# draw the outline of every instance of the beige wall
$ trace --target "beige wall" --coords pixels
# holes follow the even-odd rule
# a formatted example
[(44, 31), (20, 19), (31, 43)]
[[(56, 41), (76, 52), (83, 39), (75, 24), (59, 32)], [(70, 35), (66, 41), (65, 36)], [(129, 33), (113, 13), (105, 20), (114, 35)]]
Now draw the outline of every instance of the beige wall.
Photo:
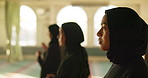
[[(93, 1), (88, 0), (84, 1), (74, 0), (69, 0), (64, 2), (60, 0), (58, 1), (51, 0), (47, 1), (48, 0), (43, 1), (37, 0), (39, 1), (31, 0), (33, 1), (22, 0), (24, 1), (20, 3), (23, 5), (27, 5), (32, 8), (37, 15), (37, 45), (35, 46), (41, 46), (41, 42), (43, 42), (48, 43), (50, 39), (48, 37), (48, 30), (47, 28), (49, 24), (57, 23), (56, 22), (56, 17), (58, 13), (63, 7), (71, 4), (74, 5), (80, 5), (85, 11), (88, 16), (88, 47), (94, 47), (93, 42), (93, 23), (94, 15), (97, 10), (98, 9), (102, 6), (108, 5), (123, 6), (127, 6), (132, 8), (137, 11), (144, 20), (148, 23), (148, 9), (147, 11), (148, 5), (147, 6), (148, 2), (147, 0), (123, 0), (119, 1), (115, 0), (100, 0), (100, 2), (97, 0), (91, 0)], [(4, 1), (0, 1), (0, 46), (5, 46), (6, 35), (5, 26), (5, 20)], [(46, 13), (42, 14), (37, 13), (38, 8), (39, 9), (44, 9)]]
[(142, 3), (141, 1), (140, 13), (142, 18), (148, 23), (148, 1), (143, 1)]
[(4, 8), (5, 4), (4, 6), (5, 3), (0, 1), (0, 46), (5, 46), (6, 35), (5, 24), (5, 6)]

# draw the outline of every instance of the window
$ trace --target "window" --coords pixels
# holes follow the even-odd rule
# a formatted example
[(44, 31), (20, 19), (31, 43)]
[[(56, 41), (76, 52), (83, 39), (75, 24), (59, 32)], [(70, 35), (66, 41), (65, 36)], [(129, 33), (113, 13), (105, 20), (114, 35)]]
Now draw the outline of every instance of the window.
[(58, 14), (57, 19), (57, 23), (60, 27), (63, 23), (68, 22), (75, 22), (79, 24), (82, 29), (82, 30), (84, 34), (84, 39), (85, 39), (83, 43), (81, 44), (84, 46), (88, 45), (87, 44), (87, 14), (86, 13), (81, 7), (77, 6), (68, 6), (64, 7)]
[(20, 33), (19, 37), (20, 41), (19, 44), (22, 46), (32, 46), (36, 45), (36, 28), (37, 30), (36, 25), (36, 15), (33, 10), (29, 7), (24, 5), (23, 4), (20, 8)]

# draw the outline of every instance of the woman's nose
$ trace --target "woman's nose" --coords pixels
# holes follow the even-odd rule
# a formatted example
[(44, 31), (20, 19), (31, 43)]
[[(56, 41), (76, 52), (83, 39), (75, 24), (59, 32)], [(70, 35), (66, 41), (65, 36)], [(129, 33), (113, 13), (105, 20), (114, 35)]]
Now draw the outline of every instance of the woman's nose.
[(101, 29), (97, 32), (97, 36), (100, 37), (102, 36), (102, 31), (101, 30), (103, 29)]

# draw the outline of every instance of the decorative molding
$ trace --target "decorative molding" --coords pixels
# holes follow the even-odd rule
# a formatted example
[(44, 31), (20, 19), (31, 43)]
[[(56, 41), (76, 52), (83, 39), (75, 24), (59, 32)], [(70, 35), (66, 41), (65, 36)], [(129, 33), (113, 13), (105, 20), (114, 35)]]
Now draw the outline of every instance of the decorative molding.
[(103, 6), (101, 5), (105, 6), (103, 5), (109, 5), (109, 1), (93, 1), (95, 2), (91, 1), (75, 1), (71, 3), (73, 4), (71, 5), (76, 6)]

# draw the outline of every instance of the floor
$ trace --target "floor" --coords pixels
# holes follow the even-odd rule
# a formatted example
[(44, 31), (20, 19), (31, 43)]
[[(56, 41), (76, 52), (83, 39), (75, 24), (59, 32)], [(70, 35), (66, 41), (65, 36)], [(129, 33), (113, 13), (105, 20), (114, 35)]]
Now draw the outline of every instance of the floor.
[[(25, 60), (17, 62), (13, 64), (8, 63), (7, 60), (3, 59), (4, 60), (0, 60), (0, 78), (39, 78), (40, 74), (40, 67), (36, 60)], [(111, 65), (111, 63), (107, 61), (93, 60), (89, 61), (89, 62), (91, 74), (90, 78), (103, 78), (103, 77), (106, 73)]]

